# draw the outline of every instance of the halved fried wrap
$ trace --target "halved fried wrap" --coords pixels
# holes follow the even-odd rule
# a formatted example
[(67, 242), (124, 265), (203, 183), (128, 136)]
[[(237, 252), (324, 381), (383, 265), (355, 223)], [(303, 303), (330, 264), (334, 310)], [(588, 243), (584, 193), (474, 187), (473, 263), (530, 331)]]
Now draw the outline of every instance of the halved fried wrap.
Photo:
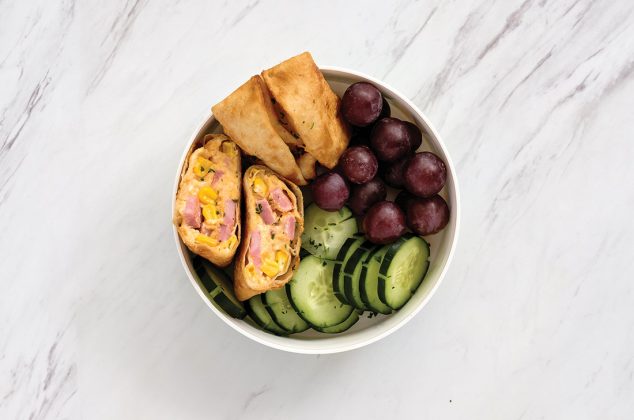
[(282, 120), (289, 131), (298, 134), (306, 151), (316, 158), (321, 164), (332, 169), (337, 163), (339, 158), (348, 145), (350, 138), (350, 128), (341, 117), (340, 108), (340, 99), (332, 90), (313, 60), (310, 52), (305, 52), (262, 72), (262, 76), (271, 95), (276, 100), (276, 105), (282, 112)]
[(306, 181), (291, 152), (287, 143), (293, 146), (300, 146), (301, 142), (283, 127), (274, 108), (270, 95), (260, 76), (254, 76), (222, 101), (211, 108), (214, 115), (222, 125), (224, 130), (240, 147), (245, 153), (258, 157), (268, 166), (283, 176), (300, 185), (305, 185)]
[(316, 178), (316, 165), (317, 161), (310, 153), (306, 152), (299, 156), (296, 160), (299, 167), (305, 179), (310, 180)]
[(176, 198), (175, 212), (173, 221), (184, 244), (194, 253), (207, 259), (216, 265), (222, 267), (229, 265), (235, 254), (240, 241), (241, 158), (239, 149), (229, 137), (221, 134), (205, 136), (204, 146), (194, 150), (189, 157), (187, 164), (183, 168)]
[(298, 187), (291, 182), (279, 176), (269, 168), (261, 165), (253, 165), (246, 170), (243, 179), (243, 188), (245, 200), (245, 228), (241, 247), (235, 262), (234, 277), (234, 287), (237, 298), (242, 301), (269, 290), (280, 288), (290, 280), (299, 263), (299, 254), (304, 223), (302, 194)]

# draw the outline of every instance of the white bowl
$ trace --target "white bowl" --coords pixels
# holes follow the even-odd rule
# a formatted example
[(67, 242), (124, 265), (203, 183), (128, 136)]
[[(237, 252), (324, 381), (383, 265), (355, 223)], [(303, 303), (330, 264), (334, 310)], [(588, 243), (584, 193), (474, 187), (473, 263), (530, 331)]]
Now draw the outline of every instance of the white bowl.
[[(419, 150), (430, 150), (439, 156), (446, 164), (448, 174), (446, 184), (441, 194), (446, 200), (451, 210), (450, 220), (446, 228), (438, 234), (424, 237), (431, 245), (431, 262), (429, 270), (423, 282), (409, 302), (400, 310), (390, 315), (381, 315), (370, 318), (364, 315), (351, 329), (339, 334), (325, 334), (311, 330), (286, 337), (276, 336), (260, 329), (248, 317), (243, 320), (232, 318), (211, 304), (195, 277), (191, 261), (191, 255), (180, 239), (175, 226), (173, 231), (177, 249), (184, 268), (193, 286), (210, 309), (228, 325), (248, 338), (276, 349), (292, 352), (310, 354), (320, 354), (335, 353), (359, 348), (379, 340), (400, 328), (416, 315), (430, 299), (441, 282), (451, 261), (458, 238), (460, 205), (456, 173), (450, 157), (438, 134), (424, 115), (410, 100), (385, 83), (355, 71), (332, 67), (321, 67), (324, 76), (336, 93), (341, 96), (350, 84), (361, 81), (366, 81), (376, 85), (389, 102), (392, 110), (392, 116), (414, 122), (420, 127), (424, 135), (423, 144)], [(186, 146), (180, 161), (173, 190), (172, 203), (176, 194), (182, 169), (190, 150), (208, 133), (221, 132), (221, 128), (211, 113), (208, 118), (196, 132)]]

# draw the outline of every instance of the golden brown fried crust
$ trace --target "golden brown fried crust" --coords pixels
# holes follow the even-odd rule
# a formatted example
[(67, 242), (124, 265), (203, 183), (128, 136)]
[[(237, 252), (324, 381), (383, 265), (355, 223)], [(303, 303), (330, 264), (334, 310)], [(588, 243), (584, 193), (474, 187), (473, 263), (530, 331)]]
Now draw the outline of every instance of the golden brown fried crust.
[(213, 114), (222, 125), (224, 130), (240, 147), (245, 153), (258, 157), (269, 167), (280, 174), (298, 184), (303, 185), (307, 184), (286, 142), (297, 141), (286, 130), (278, 120), (267, 89), (259, 76), (254, 76), (222, 101), (212, 107)]
[[(237, 226), (236, 231), (237, 242), (230, 248), (223, 246), (213, 246), (196, 242), (195, 238), (200, 233), (199, 230), (188, 226), (183, 221), (183, 216), (181, 210), (184, 205), (178, 205), (179, 201), (185, 202), (187, 194), (183, 189), (184, 183), (184, 178), (192, 165), (205, 149), (210, 153), (224, 153), (214, 144), (223, 142), (231, 139), (225, 135), (221, 134), (213, 134), (205, 136), (205, 146), (196, 149), (192, 148), (187, 159), (187, 164), (183, 166), (178, 192), (176, 197), (177, 203), (173, 217), (173, 222), (177, 228), (180, 238), (190, 251), (205, 258), (220, 267), (225, 267), (231, 263), (239, 245), (241, 236), (241, 215), (240, 202), (236, 207), (236, 222)], [(241, 174), (240, 159), (240, 154), (238, 150), (238, 169)], [(239, 180), (236, 185), (238, 192), (237, 196), (240, 197), (239, 189), (241, 185)]]
[(350, 139), (350, 129), (340, 116), (340, 99), (332, 90), (314, 62), (309, 52), (305, 52), (262, 72), (263, 79), (277, 104), (285, 114), (289, 130), (298, 134), (304, 145), (305, 150), (313, 156), (323, 165), (332, 169), (337, 163), (340, 156), (346, 148)]
[(317, 161), (310, 153), (306, 152), (297, 158), (298, 167), (299, 166), (305, 179), (310, 180), (314, 179), (316, 176), (316, 165)]
[[(253, 165), (246, 170), (243, 179), (243, 188), (245, 199), (245, 225), (244, 236), (242, 240), (242, 244), (235, 262), (234, 273), (234, 288), (236, 296), (240, 301), (247, 300), (252, 297), (270, 290), (276, 289), (284, 286), (291, 278), (298, 266), (300, 261), (301, 234), (304, 228), (304, 214), (303, 197), (300, 189), (292, 182), (276, 174), (267, 167), (259, 165)], [(288, 271), (283, 275), (265, 284), (261, 285), (251, 283), (245, 274), (246, 258), (251, 238), (251, 233), (254, 229), (257, 219), (251, 212), (254, 212), (255, 206), (255, 200), (249, 186), (250, 173), (256, 170), (264, 170), (267, 176), (276, 176), (284, 182), (295, 196), (297, 209), (300, 215), (300, 219), (295, 228), (295, 234), (297, 239), (293, 248), (296, 253), (292, 257)]]

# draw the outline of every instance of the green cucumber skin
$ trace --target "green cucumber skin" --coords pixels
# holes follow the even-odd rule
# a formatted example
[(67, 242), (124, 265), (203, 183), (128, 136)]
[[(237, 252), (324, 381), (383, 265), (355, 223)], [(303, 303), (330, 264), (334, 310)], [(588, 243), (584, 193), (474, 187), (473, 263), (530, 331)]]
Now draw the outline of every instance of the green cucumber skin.
[(393, 312), (391, 308), (383, 303), (378, 297), (378, 270), (377, 268), (376, 280), (376, 284), (373, 288), (374, 292), (376, 293), (378, 302), (373, 303), (373, 299), (370, 298), (367, 282), (371, 281), (368, 277), (368, 269), (374, 258), (379, 254), (381, 259), (378, 263), (380, 267), (384, 253), (385, 246), (379, 246), (373, 250), (362, 263), (362, 273), (360, 279), (360, 292), (361, 298), (366, 306), (372, 311), (386, 315), (390, 314)]
[[(327, 326), (325, 327), (317, 325), (313, 323), (303, 315), (303, 311), (295, 304), (291, 296), (291, 286), (287, 283), (285, 287), (288, 296), (290, 301), (293, 308), (300, 317), (312, 328), (318, 331), (324, 332), (321, 330), (335, 327), (340, 324), (336, 324), (333, 326)], [(351, 313), (354, 312), (354, 308), (351, 308)], [(342, 321), (345, 322), (346, 320)]]
[(366, 242), (363, 237), (357, 237), (349, 246), (345, 251), (346, 252), (342, 259), (337, 261), (342, 263), (337, 271), (337, 278), (334, 277), (334, 269), (333, 272), (333, 280), (334, 284), (336, 284), (339, 291), (343, 296), (346, 301), (350, 301), (349, 300), (345, 293), (344, 278), (346, 268), (350, 265), (350, 260), (355, 254), (363, 245)]
[(355, 242), (361, 238), (361, 236), (359, 235), (354, 235), (349, 238), (348, 237), (342, 246), (339, 250), (336, 257), (336, 261), (343, 263), (348, 252), (350, 248)]
[(343, 270), (345, 274), (353, 274), (354, 270), (366, 252), (370, 251), (374, 249), (375, 245), (368, 241), (364, 241), (359, 247), (354, 250), (354, 251), (347, 260), (346, 264)]
[[(378, 274), (378, 295), (381, 302), (386, 306), (391, 307), (386, 300), (385, 292), (386, 282), (383, 276), (387, 274), (388, 269), (393, 258), (401, 245), (405, 242), (402, 237), (397, 240), (397, 241), (389, 245), (386, 245), (387, 249), (382, 259)], [(395, 310), (400, 308), (391, 308)]]
[(379, 276), (378, 281), (378, 292), (379, 298), (384, 305), (391, 307), (394, 311), (398, 310), (404, 306), (411, 298), (412, 294), (411, 293), (408, 299), (401, 305), (390, 305), (388, 302), (385, 291), (388, 286), (385, 278)]
[(261, 320), (255, 313), (251, 307), (251, 306), (248, 302), (247, 305), (247, 311), (249, 318), (250, 318), (262, 329), (266, 329), (266, 323)]
[(354, 280), (353, 276), (351, 276), (344, 274), (344, 294), (355, 308), (360, 310), (367, 311), (371, 311), (371, 309), (364, 304), (353, 299), (354, 294), (353, 287)]
[(346, 298), (343, 291), (343, 286), (339, 282), (340, 274), (342, 263), (335, 262), (333, 268), (333, 273), (332, 277), (333, 285), (333, 291), (335, 295), (342, 303), (346, 304), (350, 304)]
[(343, 207), (341, 210), (333, 212), (325, 211), (317, 207), (315, 203), (311, 203), (305, 210), (305, 228), (302, 237), (302, 248), (319, 258), (332, 260), (335, 259), (340, 248), (348, 237), (358, 233), (358, 227), (357, 222), (352, 213), (347, 207)]
[(295, 311), (311, 328), (315, 328), (315, 326), (308, 320), (303, 315), (303, 311), (299, 309), (292, 298), (292, 296), (291, 287), (290, 282), (285, 285), (285, 290), (288, 298), (291, 305)]
[(287, 328), (284, 324), (284, 322), (268, 303), (266, 297), (266, 292), (261, 295), (262, 302), (270, 316), (272, 317), (273, 321), (283, 329), (289, 333), (299, 333), (304, 331), (311, 327), (307, 323), (295, 312), (299, 318), (304, 324), (299, 326), (295, 328)]
[(386, 245), (387, 249), (380, 266), (379, 271), (379, 276), (383, 275), (387, 275), (387, 272), (392, 260), (396, 254), (401, 245), (405, 243), (411, 236), (408, 237), (404, 236), (396, 240), (393, 244)]
[[(307, 296), (302, 294), (302, 289), (298, 282), (305, 277), (298, 275), (285, 285), (286, 294), (291, 305), (297, 314), (309, 325), (314, 329), (334, 327), (345, 321), (350, 317), (350, 313), (355, 309), (352, 306), (342, 303), (335, 297), (332, 303), (338, 304), (340, 309), (346, 307), (341, 314), (339, 318), (331, 319), (328, 317), (320, 319), (319, 315), (312, 311), (307, 314), (302, 308), (302, 304)], [(325, 271), (321, 272), (327, 276), (332, 277), (332, 269), (325, 264), (328, 260), (317, 259), (324, 263)], [(296, 288), (297, 295), (294, 297), (292, 288)], [(301, 264), (309, 261), (305, 261), (300, 264), (298, 271), (302, 270)], [(317, 257), (311, 256), (310, 258), (318, 259)], [(332, 281), (332, 278), (325, 281)], [(333, 313), (330, 314), (332, 318)]]
[(416, 237), (423, 242), (426, 248), (427, 258), (424, 262), (426, 265), (420, 279), (409, 288), (409, 297), (400, 304), (390, 304), (387, 295), (389, 275), (388, 274), (389, 268), (400, 248), (403, 245), (409, 240), (415, 237), (414, 235), (406, 235), (398, 240), (398, 241), (390, 245), (384, 257), (379, 270), (378, 285), (378, 294), (381, 302), (395, 310), (398, 310), (404, 306), (411, 298), (424, 279), (428, 271), (430, 264), (429, 260), (430, 250), (430, 246), (428, 242), (421, 237)]
[(274, 312), (272, 310), (268, 305), (266, 301), (265, 294), (266, 293), (263, 293), (258, 296), (261, 300), (261, 301), (269, 315), (277, 325), (279, 325), (287, 334), (291, 334), (294, 332), (291, 330), (286, 328), (282, 325), (279, 324), (275, 318)]
[(429, 270), (430, 264), (429, 260), (426, 261), (426, 266), (422, 275), (419, 281), (410, 289), (412, 293), (413, 294), (414, 294), (420, 285), (421, 285)]
[(231, 316), (235, 318), (242, 319), (246, 317), (247, 313), (244, 308), (241, 309), (234, 305), (228, 297), (224, 293), (220, 293), (213, 297), (213, 302), (217, 303), (217, 305)]
[(359, 319), (359, 315), (354, 311), (352, 311), (349, 317), (344, 321), (340, 324), (334, 325), (336, 326), (322, 328), (318, 327), (312, 327), (317, 331), (324, 333), (330, 334), (334, 334), (341, 333), (348, 330), (355, 324), (356, 324)]
[[(273, 319), (269, 316), (270, 320), (270, 324), (261, 319), (256, 313), (252, 306), (252, 302), (255, 298), (261, 305), (261, 297), (258, 295), (246, 301), (245, 307), (250, 318), (261, 328), (276, 335), (281, 336), (287, 336), (289, 333), (280, 326), (275, 323)], [(268, 313), (265, 308), (266, 313)]]
[[(380, 308), (377, 306), (371, 304), (367, 293), (365, 281), (363, 280), (360, 283), (360, 291), (362, 299), (365, 305), (370, 311), (387, 315), (391, 314), (394, 311), (388, 306), (383, 304)], [(362, 273), (361, 275), (364, 279), (367, 275), (367, 266), (362, 266)], [(377, 294), (378, 292), (378, 282), (377, 284)]]
[[(242, 319), (248, 314), (242, 302), (238, 301), (233, 294), (232, 286), (232, 282), (225, 272), (213, 266), (210, 262), (206, 261), (199, 257), (193, 261), (194, 270), (197, 275), (199, 282), (210, 302), (219, 310), (234, 318)], [(219, 282), (224, 283), (224, 288)], [(212, 274), (218, 278), (212, 277)]]
[[(367, 256), (380, 247), (366, 240), (360, 247), (356, 249), (344, 268), (343, 280), (344, 286), (344, 295), (347, 301), (351, 302), (354, 307), (361, 310), (372, 310), (362, 300), (360, 296), (360, 291), (358, 301), (355, 297), (355, 273), (362, 268), (360, 267)], [(361, 272), (359, 272), (359, 276), (356, 279), (356, 287), (360, 290)]]
[(193, 263), (194, 269), (201, 283), (205, 290), (209, 294), (220, 287), (214, 282), (206, 271), (203, 265), (201, 258), (196, 258)]
[(363, 238), (361, 235), (354, 235), (346, 240), (338, 252), (336, 261), (333, 268), (333, 290), (335, 295), (342, 303), (350, 305), (351, 304), (345, 296), (342, 273), (344, 264), (348, 253), (352, 246)]

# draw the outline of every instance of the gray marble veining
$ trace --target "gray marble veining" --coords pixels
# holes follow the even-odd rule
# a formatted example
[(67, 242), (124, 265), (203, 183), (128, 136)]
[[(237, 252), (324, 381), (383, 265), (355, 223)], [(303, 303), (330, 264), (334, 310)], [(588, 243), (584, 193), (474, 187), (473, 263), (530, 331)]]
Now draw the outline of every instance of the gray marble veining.
[[(0, 415), (1, 419), (109, 419), (362, 418), (627, 419), (634, 413), (634, 313), (632, 309), (634, 176), (634, 3), (628, 0), (496, 0), (364, 2), (178, 1), (117, 0), (112, 2), (68, 1), (0, 2)], [(320, 64), (352, 68), (379, 77), (412, 98), (437, 126), (457, 166), (463, 202), (462, 234), (453, 265), (437, 294), (411, 323), (383, 341), (357, 351), (329, 356), (300, 356), (273, 351), (241, 337), (213, 316), (188, 284), (173, 247), (169, 216), (172, 181), (185, 141), (215, 103), (252, 74), (303, 50), (310, 50)]]

